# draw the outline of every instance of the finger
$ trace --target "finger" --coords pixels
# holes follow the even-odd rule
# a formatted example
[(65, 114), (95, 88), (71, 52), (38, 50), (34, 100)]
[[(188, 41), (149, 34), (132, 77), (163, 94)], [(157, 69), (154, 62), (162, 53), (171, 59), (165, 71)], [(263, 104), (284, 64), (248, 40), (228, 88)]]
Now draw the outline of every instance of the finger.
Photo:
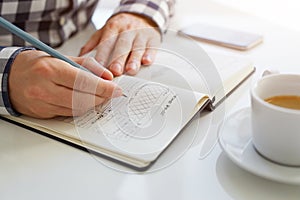
[(113, 75), (108, 69), (103, 66), (92, 57), (72, 57), (72, 61), (73, 60), (90, 71), (97, 76), (98, 76), (107, 80), (111, 80), (113, 79)]
[[(36, 104), (29, 109), (24, 112), (26, 115), (38, 118), (44, 118), (44, 119), (48, 118), (52, 118), (58, 116), (77, 116), (81, 115), (85, 113), (93, 107), (100, 104), (96, 103), (98, 101), (96, 100), (95, 101), (95, 105), (91, 105), (87, 106), (87, 104), (84, 104), (84, 106), (73, 106), (72, 108), (68, 108), (61, 106), (43, 102), (38, 102), (40, 103)], [(95, 99), (98, 99), (97, 96)], [(101, 102), (103, 102), (102, 99)]]
[(44, 102), (40, 102), (38, 103), (37, 103), (25, 112), (26, 115), (38, 118), (46, 119), (48, 118), (52, 118), (58, 116), (72, 116), (73, 111), (72, 110), (72, 109), (49, 104)]
[(146, 66), (148, 66), (152, 64), (153, 63), (157, 53), (157, 50), (155, 49), (151, 49), (147, 48), (145, 51), (143, 57), (142, 55), (141, 63)]
[(76, 116), (84, 114), (84, 113), (98, 105), (99, 105), (105, 102), (107, 100), (104, 98), (100, 97), (85, 93), (74, 91), (73, 96), (72, 107), (73, 111), (73, 115), (77, 115)]
[(153, 62), (156, 56), (158, 47), (160, 46), (160, 41), (156, 38), (152, 38), (154, 39), (149, 40), (147, 44), (147, 47), (143, 56), (142, 60), (142, 64), (145, 65), (151, 65)]
[[(44, 102), (50, 104), (54, 106), (65, 107), (63, 108), (73, 109), (77, 110), (78, 108), (85, 110), (100, 104), (104, 102), (107, 99), (105, 98), (93, 95), (88, 93), (84, 93), (77, 91), (72, 90), (68, 88), (57, 85), (53, 85), (51, 90), (45, 88), (44, 92), (40, 91), (38, 97), (41, 102)], [(79, 104), (78, 106), (78, 102), (82, 102)]]
[(80, 50), (79, 56), (81, 56), (89, 52), (95, 48), (98, 44), (100, 41), (102, 33), (102, 32), (101, 28), (100, 30), (96, 31), (87, 42)]
[(122, 91), (120, 87), (115, 83), (111, 81), (102, 79), (95, 76), (91, 74), (88, 74), (81, 72), (77, 74), (74, 84), (73, 88), (81, 92), (87, 93), (101, 97), (106, 98), (110, 98), (120, 96), (122, 95)]
[(146, 40), (139, 36), (135, 39), (133, 46), (132, 51), (127, 61), (125, 68), (126, 73), (130, 75), (134, 75), (138, 72), (141, 65), (142, 58), (145, 52)]
[(115, 44), (114, 50), (113, 51), (111, 60), (112, 60), (111, 64), (109, 66), (110, 71), (115, 75), (120, 75), (123, 73), (125, 64), (129, 54), (132, 49), (132, 46), (135, 35), (135, 31), (127, 31), (129, 32), (124, 32), (120, 34)]
[(107, 30), (103, 30), (103, 34), (100, 41), (99, 42), (96, 49), (95, 59), (102, 65), (105, 67), (108, 65), (111, 53), (112, 52), (115, 45), (115, 43), (117, 39), (117, 33)]
[[(43, 117), (48, 117), (52, 115), (68, 115), (72, 114), (70, 111), (66, 112), (68, 110), (73, 110), (73, 114), (76, 113), (76, 115), (82, 114), (92, 108), (103, 103), (107, 99), (102, 97), (97, 96), (87, 93), (83, 93), (75, 90), (75, 91), (68, 88), (56, 85), (50, 85), (50, 91), (47, 87), (43, 90), (39, 90), (38, 93), (39, 95), (35, 97), (36, 102), (34, 108), (31, 113), (38, 115), (43, 110), (47, 111), (41, 113), (48, 113)], [(58, 109), (62, 109), (61, 113)]]
[(47, 109), (49, 113), (51, 113), (49, 117), (51, 117), (51, 114), (53, 117), (60, 116), (73, 116), (73, 111), (74, 113), (73, 109), (68, 108), (55, 105), (48, 104)]
[(58, 85), (52, 82), (46, 86), (44, 86), (43, 90), (39, 90), (36, 99), (41, 100), (39, 101), (54, 105), (70, 109), (72, 109), (72, 100), (73, 90), (69, 88)]
[(77, 90), (81, 92), (92, 94), (96, 95), (96, 96), (108, 98), (114, 97), (122, 95), (122, 91), (120, 87), (115, 84), (114, 82), (102, 79), (90, 73), (73, 67), (67, 63), (60, 61), (62, 62), (56, 61), (58, 62), (56, 66), (60, 66), (56, 68), (56, 76), (52, 76), (52, 81), (57, 84), (66, 87)]
[[(38, 114), (34, 113), (35, 116), (41, 118), (50, 118), (60, 116), (77, 116), (82, 115), (92, 108), (81, 109), (67, 108), (58, 106), (56, 105), (48, 104), (44, 106), (44, 109), (47, 109), (47, 112), (45, 112), (42, 114)], [(45, 114), (46, 113), (48, 114)]]

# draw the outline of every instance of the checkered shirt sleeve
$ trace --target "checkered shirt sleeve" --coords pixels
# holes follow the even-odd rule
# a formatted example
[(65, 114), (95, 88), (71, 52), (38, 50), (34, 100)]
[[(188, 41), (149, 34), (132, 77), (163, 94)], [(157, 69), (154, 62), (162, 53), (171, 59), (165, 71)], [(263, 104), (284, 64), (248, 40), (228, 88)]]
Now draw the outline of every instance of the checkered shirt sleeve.
[(175, 0), (122, 0), (119, 7), (115, 10), (115, 14), (122, 12), (127, 12), (139, 14), (144, 16), (154, 21), (157, 25), (162, 33), (164, 33), (169, 25), (169, 21), (170, 17), (174, 14), (174, 10)]
[[(66, 40), (84, 28), (89, 23), (95, 8), (99, 0), (4, 0), (0, 2), (0, 13), (2, 17), (11, 22), (20, 28), (52, 47), (58, 47)], [(23, 40), (0, 27), (0, 46), (26, 46), (30, 45)]]
[(16, 56), (21, 52), (25, 50), (31, 50), (35, 48), (27, 47), (1, 47), (0, 45), (0, 114), (8, 114), (13, 115), (18, 117), (19, 113), (13, 109), (12, 105), (9, 98), (9, 86), (8, 79), (10, 71), (11, 66)]

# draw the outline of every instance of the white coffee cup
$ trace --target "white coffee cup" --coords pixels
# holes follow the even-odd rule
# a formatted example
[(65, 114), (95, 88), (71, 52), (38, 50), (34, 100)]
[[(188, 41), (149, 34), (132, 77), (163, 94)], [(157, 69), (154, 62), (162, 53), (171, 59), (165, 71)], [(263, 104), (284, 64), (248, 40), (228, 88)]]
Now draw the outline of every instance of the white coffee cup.
[(277, 74), (266, 76), (259, 80), (251, 90), (251, 116), (252, 124), (253, 144), (257, 151), (264, 157), (277, 163), (292, 166), (300, 166), (300, 110), (285, 108), (271, 104), (265, 101), (265, 99), (273, 96), (288, 95), (293, 95), (300, 96), (300, 75), (292, 74)]

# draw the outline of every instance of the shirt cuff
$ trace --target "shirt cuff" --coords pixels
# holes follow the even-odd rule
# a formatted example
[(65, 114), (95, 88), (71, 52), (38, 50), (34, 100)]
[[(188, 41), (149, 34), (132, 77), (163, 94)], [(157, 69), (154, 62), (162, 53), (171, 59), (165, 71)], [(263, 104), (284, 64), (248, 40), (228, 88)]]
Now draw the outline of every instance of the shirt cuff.
[(152, 20), (159, 28), (161, 33), (162, 33), (166, 32), (169, 22), (170, 17), (172, 16), (174, 12), (174, 8), (175, 0), (122, 0), (119, 7), (114, 11), (114, 15), (118, 14), (119, 13), (125, 12), (138, 14), (146, 17)]
[(12, 64), (18, 54), (23, 51), (28, 50), (34, 50), (34, 48), (30, 47), (3, 47), (5, 48), (0, 48), (0, 114), (7, 114), (15, 116), (19, 116), (21, 114), (15, 110), (12, 106), (9, 96), (9, 84), (8, 79), (11, 67)]

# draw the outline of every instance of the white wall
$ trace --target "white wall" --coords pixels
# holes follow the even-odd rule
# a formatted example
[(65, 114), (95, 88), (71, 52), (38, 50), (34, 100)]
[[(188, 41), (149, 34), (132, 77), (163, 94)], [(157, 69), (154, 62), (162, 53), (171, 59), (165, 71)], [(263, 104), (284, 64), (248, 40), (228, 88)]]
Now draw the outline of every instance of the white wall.
[(286, 27), (289, 28), (300, 31), (300, 25), (299, 21), (300, 17), (300, 0), (213, 0), (213, 1), (227, 5), (252, 14), (268, 20)]

